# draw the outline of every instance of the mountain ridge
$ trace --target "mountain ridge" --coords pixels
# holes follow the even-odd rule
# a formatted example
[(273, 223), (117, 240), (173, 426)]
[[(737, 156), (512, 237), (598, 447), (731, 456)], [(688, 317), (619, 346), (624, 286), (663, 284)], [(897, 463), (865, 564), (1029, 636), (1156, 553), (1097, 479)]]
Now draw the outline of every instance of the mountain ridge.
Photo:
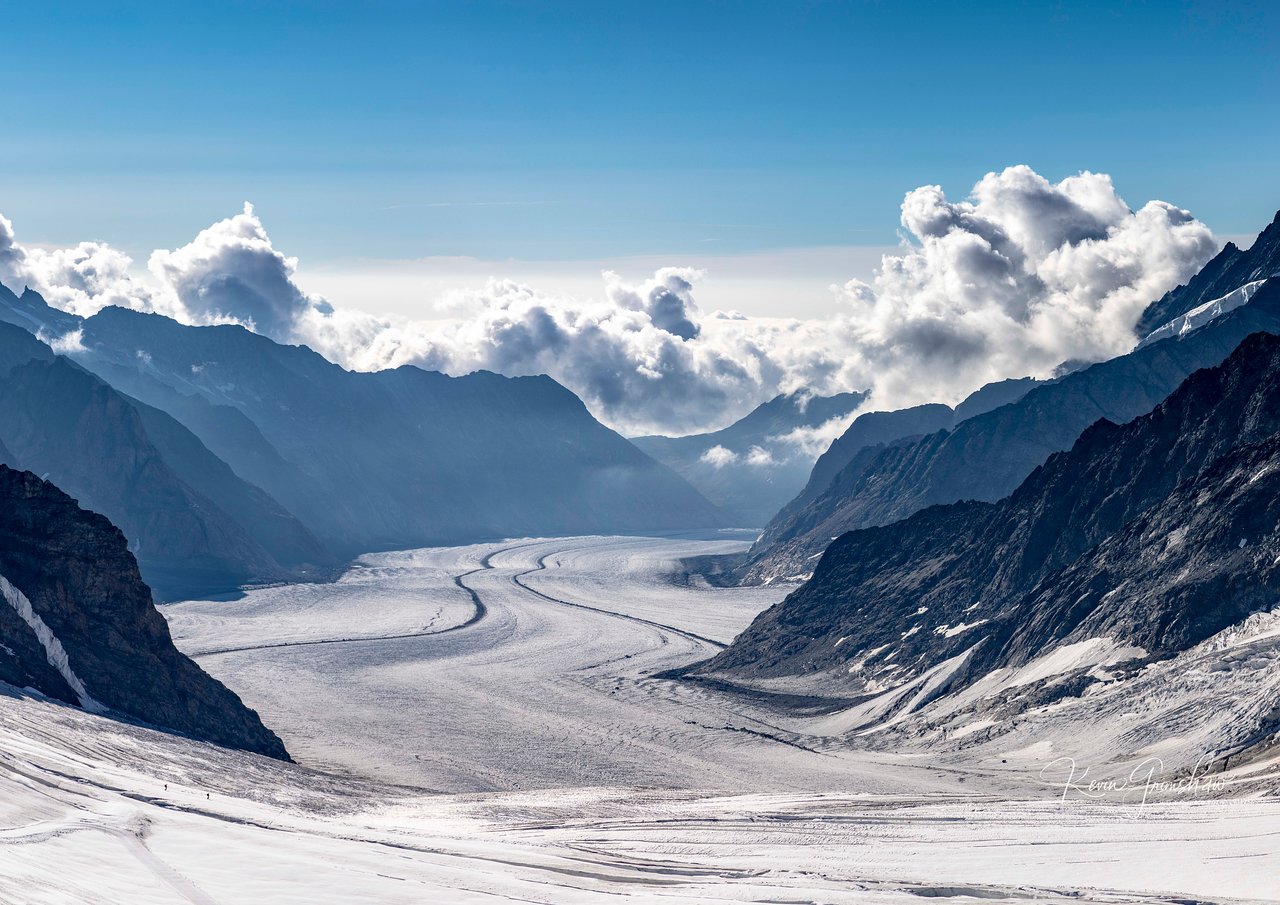
[[(1273, 605), (1280, 584), (1280, 336), (1255, 332), (1218, 366), (1198, 370), (1153, 411), (1122, 425), (1100, 419), (1067, 450), (1053, 455), (1008, 497), (996, 503), (968, 501), (930, 507), (893, 524), (848, 532), (829, 546), (808, 583), (762, 615), (722, 653), (687, 671), (687, 675), (775, 688), (782, 679), (855, 701), (882, 701), (887, 709), (864, 706), (868, 721), (915, 708), (1047, 658), (1054, 650), (1086, 651), (1092, 657), (1046, 675), (1055, 695), (1076, 695), (1097, 669), (1123, 673), (1181, 652)], [(1027, 707), (1048, 702), (1039, 679), (1022, 691)]]
[(86, 506), (106, 515), (126, 531), (146, 575), (161, 597), (226, 592), (250, 580), (279, 580), (299, 576), (300, 569), (329, 567), (334, 559), (304, 527), (261, 490), (241, 480), (176, 421), (119, 391), (48, 347), (20, 327), (0, 323), (0, 436), (4, 437), (5, 461), (49, 476)]
[(850, 417), (866, 399), (866, 393), (844, 393), (826, 397), (797, 393), (775, 395), (729, 426), (712, 432), (676, 437), (652, 435), (631, 438), (632, 444), (677, 472), (742, 526), (764, 525), (804, 485), (814, 458), (802, 436), (806, 431), (815, 432), (834, 420)]
[(995, 501), (1006, 495), (1051, 454), (1069, 448), (1084, 429), (1101, 417), (1124, 422), (1153, 408), (1195, 370), (1222, 362), (1250, 332), (1280, 332), (1280, 281), (1268, 281), (1248, 302), (1192, 332), (1167, 339), (1037, 386), (1016, 401), (968, 419), (949, 431), (941, 430), (912, 442), (889, 445), (850, 464), (833, 480), (829, 489), (796, 511), (784, 510), (786, 521), (770, 525), (739, 572), (749, 584), (806, 574), (832, 539), (848, 530), (887, 524), (932, 505), (964, 499)]
[[(483, 371), (457, 378), (408, 366), (381, 372), (349, 372), (304, 346), (283, 345), (233, 324), (193, 328), (159, 315), (108, 306), (88, 319), (58, 312), (29, 290), (0, 310), (28, 331), (75, 336), (64, 347), (75, 362), (120, 392), (180, 424), (245, 483), (257, 487), (340, 559), (371, 551), (529, 534), (629, 533), (726, 525), (726, 518), (683, 479), (595, 420), (578, 397), (548, 377), (509, 378)], [(285, 544), (291, 534), (279, 525), (269, 540)]]
[(0, 681), (75, 705), (121, 715), (222, 745), (289, 760), (283, 744), (235, 694), (204, 672), (173, 645), (167, 624), (155, 607), (122, 532), (103, 516), (85, 509), (52, 484), (31, 473), (0, 466), (0, 586)]

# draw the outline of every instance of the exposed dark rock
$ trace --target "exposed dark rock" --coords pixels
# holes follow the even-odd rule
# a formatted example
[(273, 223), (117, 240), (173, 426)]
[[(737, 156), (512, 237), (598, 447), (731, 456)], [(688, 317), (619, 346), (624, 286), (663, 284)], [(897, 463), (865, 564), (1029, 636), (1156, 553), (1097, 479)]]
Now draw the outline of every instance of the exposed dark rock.
[(1085, 368), (1033, 389), (1018, 400), (962, 422), (949, 432), (941, 431), (913, 442), (882, 449), (868, 462), (865, 455), (846, 466), (824, 491), (804, 506), (786, 510), (786, 521), (779, 519), (753, 548), (745, 573), (747, 582), (757, 582), (811, 572), (813, 563), (833, 538), (849, 530), (887, 524), (902, 519), (928, 506), (965, 499), (995, 501), (1008, 494), (1052, 453), (1069, 448), (1086, 427), (1102, 417), (1120, 423), (1151, 410), (1195, 370), (1221, 363), (1246, 335), (1257, 331), (1280, 332), (1280, 280), (1264, 285), (1248, 304), (1222, 316), (1191, 333), (1142, 347), (1129, 354)]
[(66, 652), (68, 668), (92, 701), (85, 701), (60, 670), (51, 665), (48, 651), (29, 622), (21, 618), (11, 602), (0, 596), (0, 680), (74, 704), (99, 704), (138, 720), (223, 745), (284, 759), (288, 756), (281, 742), (237, 696), (207, 674), (174, 647), (164, 618), (157, 612), (122, 533), (103, 516), (81, 509), (72, 498), (33, 474), (0, 466), (0, 575), (29, 600), (33, 612)]
[(931, 507), (890, 525), (848, 532), (829, 546), (809, 583), (760, 616), (727, 650), (693, 670), (696, 674), (742, 679), (823, 674), (848, 693), (863, 687), (900, 685), (965, 652), (969, 653), (948, 687), (953, 690), (999, 667), (1020, 666), (1061, 644), (1100, 638), (1143, 649), (1150, 658), (1168, 657), (1270, 606), (1280, 597), (1280, 337), (1262, 332), (1246, 338), (1222, 365), (1196, 372), (1153, 411), (1122, 426), (1102, 420), (1083, 433), (1069, 451), (1053, 455), (1006, 499), (996, 503), (971, 501)]
[(1171, 291), (1148, 307), (1144, 312), (1137, 327), (1138, 336), (1143, 336), (1207, 302), (1224, 296), (1241, 286), (1254, 281), (1280, 275), (1280, 211), (1275, 219), (1255, 240), (1248, 250), (1242, 250), (1233, 243), (1229, 243), (1186, 284)]

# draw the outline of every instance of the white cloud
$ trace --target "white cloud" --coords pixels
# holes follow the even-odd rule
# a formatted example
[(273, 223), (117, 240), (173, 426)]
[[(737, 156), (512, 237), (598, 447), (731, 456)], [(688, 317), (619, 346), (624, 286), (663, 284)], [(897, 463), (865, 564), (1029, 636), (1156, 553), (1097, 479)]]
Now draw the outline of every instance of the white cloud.
[(767, 467), (775, 464), (774, 457), (770, 451), (758, 445), (751, 447), (746, 456), (745, 460), (748, 465), (759, 467)]
[(182, 308), (136, 280), (130, 274), (132, 260), (121, 252), (101, 242), (82, 242), (75, 246), (63, 248), (24, 247), (16, 243), (11, 223), (0, 214), (0, 281), (17, 293), (27, 286), (39, 292), (53, 306), (81, 316), (88, 316), (109, 305), (159, 312), (182, 318), (186, 314)]
[(24, 250), (16, 244), (12, 223), (0, 213), (0, 283), (17, 293), (21, 293), (26, 275)]
[(548, 373), (578, 393), (598, 416), (628, 432), (691, 431), (742, 413), (785, 377), (749, 330), (737, 336), (705, 329), (691, 295), (696, 273), (683, 268), (665, 268), (637, 285), (624, 284), (615, 274), (604, 273), (604, 298), (584, 300), (545, 294), (528, 285), (493, 279), (482, 288), (452, 298), (451, 309), (461, 315), (446, 323), (396, 324), (340, 311), (329, 314), (309, 310), (297, 323), (295, 338), (348, 365), (362, 369), (412, 363), (457, 374), (483, 368), (510, 375)]
[[(1095, 360), (1124, 352), (1134, 344), (1133, 327), (1146, 304), (1191, 275), (1218, 247), (1209, 230), (1185, 211), (1154, 201), (1132, 213), (1106, 176), (1085, 172), (1053, 184), (1025, 166), (984, 176), (965, 201), (951, 202), (937, 185), (907, 193), (900, 218), (908, 237), (869, 280), (839, 284), (828, 316), (808, 319), (743, 317), (730, 309), (704, 317), (694, 297), (702, 274), (693, 268), (661, 267), (647, 280), (629, 282), (606, 270), (596, 293), (577, 295), (539, 290), (527, 282), (499, 279), (437, 299), (443, 320), (388, 319), (329, 304), (298, 286), (295, 261), (276, 250), (252, 207), (201, 232), (189, 245), (150, 256), (151, 287), (129, 277), (129, 259), (99, 242), (50, 252), (25, 250), (14, 242), (8, 222), (0, 219), (0, 280), (30, 283), (58, 306), (84, 314), (110, 303), (157, 310), (189, 323), (234, 320), (280, 340), (305, 343), (347, 367), (367, 370), (411, 363), (456, 374), (484, 368), (512, 375), (548, 373), (580, 395), (597, 416), (624, 431), (681, 433), (721, 426), (778, 392), (872, 390), (871, 406), (887, 408), (927, 401), (955, 402), (985, 382), (1012, 376), (1045, 375), (1066, 359)], [(818, 448), (839, 425), (826, 425), (785, 442)]]
[(738, 455), (722, 445), (715, 445), (704, 452), (700, 457), (700, 461), (713, 467), (718, 469), (735, 463), (738, 459)]
[(171, 315), (182, 315), (182, 309), (133, 279), (129, 271), (133, 262), (128, 256), (105, 244), (96, 242), (85, 242), (73, 247), (48, 250), (36, 248), (25, 251), (28, 278), (34, 288), (38, 288), (51, 305), (82, 316), (90, 316), (107, 305), (154, 311)]
[(776, 459), (780, 454), (784, 461), (797, 457), (813, 459), (825, 452), (832, 442), (847, 430), (857, 413), (856, 411), (846, 415), (832, 418), (816, 426), (800, 426), (786, 433), (769, 437), (768, 441)]
[(765, 468), (778, 464), (771, 450), (758, 445), (753, 445), (746, 453), (741, 455), (721, 445), (716, 445), (705, 451), (700, 457), (700, 461), (717, 469), (741, 463), (758, 468)]
[(842, 322), (854, 356), (845, 370), (846, 380), (873, 374), (876, 402), (898, 405), (934, 400), (951, 402), (985, 382), (1012, 376), (1043, 375), (1066, 359), (1097, 360), (1125, 352), (1134, 344), (1133, 328), (1145, 305), (1187, 278), (1218, 249), (1209, 229), (1186, 212), (1156, 200), (1131, 213), (1106, 176), (1087, 172), (1053, 184), (1024, 166), (984, 176), (966, 202), (950, 203), (937, 185), (908, 192), (902, 207), (902, 224), (920, 243), (885, 259), (871, 285), (854, 280), (837, 290), (853, 310)]
[(83, 343), (83, 328), (78, 328), (58, 336), (48, 336), (38, 333), (38, 338), (47, 343), (56, 354), (69, 355), (85, 352), (86, 348)]
[(829, 286), (856, 277), (870, 280), (883, 255), (895, 251), (895, 243), (756, 250), (734, 254), (711, 254), (700, 248), (678, 256), (652, 254), (565, 260), (532, 260), (501, 257), (488, 259), (439, 255), (410, 259), (336, 257), (324, 260), (301, 259), (297, 279), (310, 291), (326, 296), (337, 308), (362, 307), (395, 318), (420, 318), (433, 300), (482, 286), (493, 277), (537, 287), (546, 294), (582, 298), (599, 298), (602, 271), (617, 272), (626, 282), (637, 283), (675, 262), (707, 275), (695, 287), (701, 310), (754, 317), (776, 316), (782, 299), (789, 316), (800, 318), (827, 317), (833, 308)]
[(191, 243), (174, 251), (156, 250), (149, 259), (149, 271), (183, 307), (189, 319), (197, 323), (236, 321), (277, 340), (290, 340), (299, 319), (318, 305), (322, 311), (330, 310), (323, 300), (310, 298), (292, 279), (298, 262), (276, 251), (252, 205), (246, 202), (242, 213), (216, 223), (199, 233)]

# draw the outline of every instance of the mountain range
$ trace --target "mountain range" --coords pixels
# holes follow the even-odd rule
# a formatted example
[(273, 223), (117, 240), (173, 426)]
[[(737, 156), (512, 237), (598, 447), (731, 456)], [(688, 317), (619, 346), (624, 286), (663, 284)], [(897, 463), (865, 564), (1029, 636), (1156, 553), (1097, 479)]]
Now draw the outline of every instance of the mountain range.
[[(30, 289), (19, 296), (4, 289), (0, 294), (0, 318), (56, 345), (64, 357), (34, 339), (24, 343), (13, 328), (6, 330), (14, 411), (27, 401), (27, 418), (0, 425), (0, 435), (20, 466), (48, 476), (123, 527), (158, 595), (167, 598), (228, 590), (247, 582), (323, 576), (338, 563), (362, 552), (508, 536), (668, 530), (723, 526), (728, 518), (681, 478), (593, 418), (577, 397), (547, 377), (508, 378), (483, 371), (456, 378), (408, 366), (375, 373), (348, 372), (305, 347), (281, 345), (236, 325), (190, 327), (161, 316), (111, 307), (85, 319), (54, 309)], [(43, 419), (40, 406), (63, 417)]]
[[(1068, 449), (1087, 427), (1102, 418), (1122, 423), (1151, 410), (1195, 370), (1221, 363), (1249, 333), (1280, 332), (1280, 304), (1275, 283), (1254, 287), (1242, 303), (1220, 307), (1160, 341), (1142, 344), (1129, 354), (1075, 370), (1046, 383), (1018, 382), (1000, 389), (1014, 397), (962, 420), (930, 406), (884, 415), (863, 425), (856, 421), (815, 467), (808, 486), (770, 522), (735, 574), (746, 583), (804, 579), (832, 540), (846, 531), (891, 523), (932, 505), (971, 499), (993, 502), (1007, 495), (1052, 453)], [(1199, 275), (1149, 306), (1143, 319), (1156, 324), (1176, 320), (1203, 308), (1214, 309), (1212, 292), (1227, 297), (1244, 285), (1266, 279), (1280, 267), (1280, 218), (1263, 231), (1247, 252), (1228, 246)]]
[[(225, 593), (254, 582), (326, 578), (357, 553), (505, 536), (678, 530), (760, 520), (788, 496), (735, 574), (745, 582), (804, 581), (714, 657), (665, 675), (769, 694), (832, 714), (839, 733), (882, 728), (947, 699), (980, 727), (1134, 678), (1270, 611), (1280, 591), (1280, 279), (1280, 215), (1247, 251), (1229, 245), (1190, 281), (1153, 303), (1142, 317), (1147, 336), (1126, 356), (985, 386), (955, 407), (938, 404), (858, 415), (808, 470), (810, 445), (866, 405), (865, 394), (779, 396), (723, 430), (690, 437), (625, 439), (596, 421), (574, 395), (547, 377), (507, 378), (483, 371), (457, 378), (409, 367), (373, 373), (349, 372), (304, 347), (283, 345), (234, 325), (191, 327), (158, 315), (109, 307), (86, 319), (52, 308), (37, 293), (0, 290), (0, 592), (0, 682), (76, 705), (284, 760), (285, 747), (239, 699), (177, 651), (152, 598)], [(1232, 737), (1247, 746), (1276, 732), (1280, 709), (1263, 702)]]
[[(1008, 718), (1011, 696), (1026, 710), (1134, 674), (1148, 663), (1172, 657), (1273, 606), (1280, 593), (1280, 336), (1259, 332), (1248, 337), (1221, 365), (1198, 371), (1151, 412), (1121, 426), (1104, 420), (1092, 425), (1068, 451), (1054, 454), (1005, 499), (994, 503), (969, 501), (930, 507), (894, 524), (848, 532), (829, 546), (808, 583), (762, 615), (729, 648), (687, 674), (750, 686), (785, 687), (844, 698), (848, 715), (843, 728), (877, 724), (972, 688), (986, 688)], [(1277, 729), (1264, 721), (1252, 729), (1255, 740)]]
[(224, 590), (252, 580), (277, 580), (334, 564), (334, 558), (305, 527), (263, 491), (240, 478), (173, 417), (125, 395), (16, 326), (0, 322), (0, 434), (5, 464), (46, 476), (89, 508), (104, 514), (124, 530), (148, 580), (159, 594)]
[(722, 510), (739, 527), (760, 527), (803, 487), (814, 464), (816, 449), (826, 445), (826, 427), (847, 421), (867, 397), (865, 393), (846, 393), (825, 397), (796, 393), (778, 395), (727, 427), (716, 431), (679, 437), (647, 436), (632, 438), (632, 442), (648, 455), (672, 468)]

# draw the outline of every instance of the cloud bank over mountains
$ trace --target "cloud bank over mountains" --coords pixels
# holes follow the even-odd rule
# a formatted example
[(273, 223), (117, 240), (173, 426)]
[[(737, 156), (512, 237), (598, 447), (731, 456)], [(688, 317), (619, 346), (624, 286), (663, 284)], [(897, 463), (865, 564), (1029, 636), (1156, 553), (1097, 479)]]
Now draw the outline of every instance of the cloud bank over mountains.
[(670, 266), (635, 286), (606, 271), (599, 298), (581, 299), (543, 293), (531, 286), (502, 279), (422, 306), (431, 321), (395, 321), (331, 304), (297, 285), (295, 261), (276, 249), (252, 206), (202, 231), (187, 246), (151, 254), (147, 279), (133, 276), (129, 257), (99, 242), (52, 250), (20, 246), (8, 221), (0, 217), (0, 280), (16, 289), (29, 284), (58, 307), (85, 315), (112, 304), (166, 314), (188, 323), (237, 322), (280, 341), (305, 343), (341, 365), (366, 370), (412, 364), (456, 374), (484, 368), (511, 375), (548, 373), (579, 394), (598, 417), (625, 431), (680, 433), (721, 426), (775, 393), (805, 389), (818, 393), (871, 389), (870, 407), (889, 408), (929, 401), (954, 402), (991, 379), (1046, 374), (1068, 359), (1096, 360), (1125, 352), (1135, 343), (1134, 326), (1145, 305), (1193, 274), (1219, 247), (1210, 230), (1186, 211), (1156, 200), (1132, 212), (1106, 175), (1084, 172), (1053, 184), (1025, 165), (986, 175), (964, 201), (951, 202), (937, 185), (907, 192), (900, 212), (904, 239), (899, 252), (885, 256), (871, 283), (854, 280), (833, 289), (832, 313), (824, 319), (744, 318), (702, 313), (695, 299), (698, 271)]

